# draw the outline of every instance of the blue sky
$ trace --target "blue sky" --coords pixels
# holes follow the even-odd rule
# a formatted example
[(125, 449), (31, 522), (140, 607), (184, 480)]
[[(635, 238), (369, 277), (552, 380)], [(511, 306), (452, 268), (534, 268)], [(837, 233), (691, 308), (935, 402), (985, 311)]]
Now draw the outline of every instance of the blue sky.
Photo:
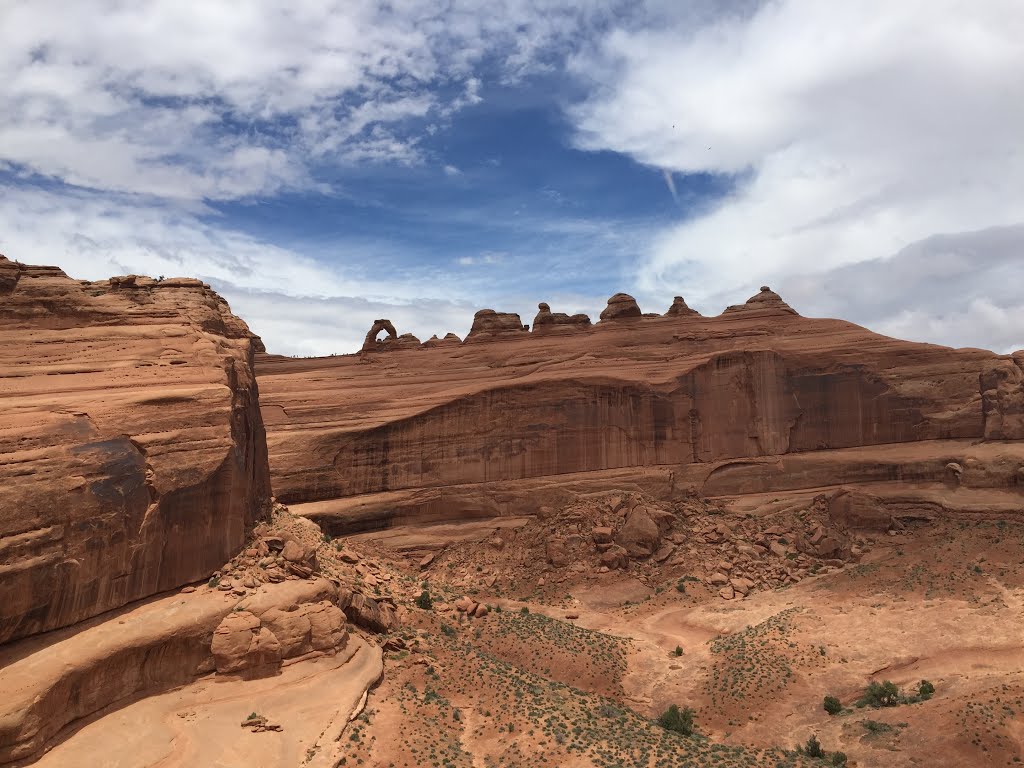
[(818, 0), (602, 2), (598, 0), (392, 0), (226, 2), (11, 0), (0, 9), (0, 252), (24, 262), (58, 264), (74, 276), (95, 279), (128, 272), (201, 277), (214, 285), (273, 351), (298, 355), (353, 351), (375, 317), (390, 317), (401, 332), (465, 334), (477, 308), (517, 311), (529, 323), (540, 300), (557, 311), (599, 313), (608, 295), (625, 289), (648, 311), (664, 311), (676, 293), (708, 315), (744, 299), (768, 282), (803, 314), (845, 317), (894, 336), (1007, 351), (1023, 347), (1024, 183), (1024, 9), (1017, 0), (832, 3)]

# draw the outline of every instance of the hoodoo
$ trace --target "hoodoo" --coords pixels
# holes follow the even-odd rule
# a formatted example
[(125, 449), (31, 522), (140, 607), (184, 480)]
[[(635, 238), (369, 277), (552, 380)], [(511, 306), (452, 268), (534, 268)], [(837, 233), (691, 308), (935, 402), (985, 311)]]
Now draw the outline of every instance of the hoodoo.
[(591, 327), (590, 318), (585, 314), (579, 314), (569, 315), (565, 313), (552, 313), (547, 303), (541, 302), (538, 306), (538, 312), (534, 319), (533, 326), (533, 334), (541, 334), (578, 329), (585, 329)]
[(514, 313), (501, 313), (491, 309), (482, 309), (475, 314), (471, 329), (466, 338), (467, 342), (485, 340), (504, 337), (520, 337), (528, 333), (528, 329), (524, 326), (518, 314)]
[(624, 293), (618, 293), (609, 298), (606, 308), (600, 313), (600, 320), (605, 321), (638, 318), (642, 316), (641, 310), (632, 296)]
[(671, 317), (700, 315), (699, 313), (688, 306), (682, 296), (675, 296), (672, 304), (664, 315)]

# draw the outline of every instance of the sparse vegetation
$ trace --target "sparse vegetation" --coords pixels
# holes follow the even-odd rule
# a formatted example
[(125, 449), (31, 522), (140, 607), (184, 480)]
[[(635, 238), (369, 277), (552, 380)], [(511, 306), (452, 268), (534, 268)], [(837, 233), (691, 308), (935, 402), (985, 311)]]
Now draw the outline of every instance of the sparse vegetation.
[(839, 699), (833, 696), (825, 696), (823, 704), (824, 710), (830, 715), (835, 715), (841, 712), (843, 708)]
[(433, 604), (429, 591), (428, 592), (425, 588), (416, 599), (415, 603), (420, 609), (429, 611), (432, 610)]

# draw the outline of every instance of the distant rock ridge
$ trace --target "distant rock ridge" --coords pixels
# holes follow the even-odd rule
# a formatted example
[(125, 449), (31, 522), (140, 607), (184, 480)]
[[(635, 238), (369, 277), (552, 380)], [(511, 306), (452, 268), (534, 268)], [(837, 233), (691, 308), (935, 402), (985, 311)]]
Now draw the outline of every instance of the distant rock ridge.
[[(475, 314), (471, 329), (464, 341), (455, 333), (447, 333), (443, 338), (433, 335), (424, 342), (411, 333), (399, 334), (389, 319), (376, 319), (366, 335), (359, 352), (386, 352), (411, 349), (429, 349), (444, 345), (529, 338), (533, 335), (565, 334), (587, 332), (596, 327), (588, 315), (552, 312), (549, 303), (540, 302), (532, 326), (523, 324), (519, 314), (485, 308)], [(701, 313), (689, 307), (682, 296), (676, 296), (664, 315), (654, 312), (643, 313), (633, 296), (620, 292), (610, 297), (599, 319), (605, 325), (622, 321), (636, 321), (686, 317), (701, 318)], [(799, 315), (778, 294), (764, 285), (759, 292), (744, 303), (727, 307), (722, 315), (753, 310)], [(165, 287), (210, 287), (200, 282), (182, 278), (160, 281), (131, 275), (112, 279), (115, 288), (148, 288), (157, 285)], [(0, 264), (0, 296), (6, 286), (16, 282), (18, 274)], [(261, 338), (250, 333), (255, 353), (266, 354), (267, 350)], [(387, 333), (386, 337), (377, 339), (382, 330)], [(30, 269), (57, 269), (34, 267)]]

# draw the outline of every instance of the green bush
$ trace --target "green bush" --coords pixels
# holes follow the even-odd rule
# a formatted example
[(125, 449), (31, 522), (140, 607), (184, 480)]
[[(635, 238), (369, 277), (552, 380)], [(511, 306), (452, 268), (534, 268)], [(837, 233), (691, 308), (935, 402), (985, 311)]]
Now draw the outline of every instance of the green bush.
[(831, 764), (837, 768), (841, 768), (847, 765), (848, 757), (844, 752), (836, 751), (831, 754)]
[(824, 710), (830, 715), (835, 715), (841, 712), (843, 708), (839, 699), (833, 696), (825, 696), (823, 704)]
[(419, 596), (417, 597), (415, 602), (418, 607), (424, 610), (432, 610), (432, 600), (427, 590), (423, 590)]
[(926, 680), (921, 680), (918, 687), (918, 695), (920, 700), (927, 700), (931, 698), (935, 691), (934, 685)]
[(861, 724), (867, 731), (873, 734), (889, 732), (893, 730), (892, 726), (886, 723), (881, 722), (868, 719), (861, 722)]
[(861, 699), (857, 702), (858, 706), (885, 707), (889, 707), (896, 706), (902, 702), (902, 698), (898, 687), (890, 681), (887, 680), (882, 683), (873, 680), (866, 689)]
[(681, 646), (677, 645), (674, 651), (674, 655), (678, 657), (682, 655), (683, 655), (683, 650)]
[(812, 734), (812, 735), (808, 740), (804, 749), (806, 755), (810, 757), (823, 757), (823, 753), (821, 745), (816, 736)]
[(681, 709), (673, 703), (659, 718), (658, 723), (662, 728), (679, 733), (685, 736), (691, 736), (694, 731), (694, 710), (688, 706)]

